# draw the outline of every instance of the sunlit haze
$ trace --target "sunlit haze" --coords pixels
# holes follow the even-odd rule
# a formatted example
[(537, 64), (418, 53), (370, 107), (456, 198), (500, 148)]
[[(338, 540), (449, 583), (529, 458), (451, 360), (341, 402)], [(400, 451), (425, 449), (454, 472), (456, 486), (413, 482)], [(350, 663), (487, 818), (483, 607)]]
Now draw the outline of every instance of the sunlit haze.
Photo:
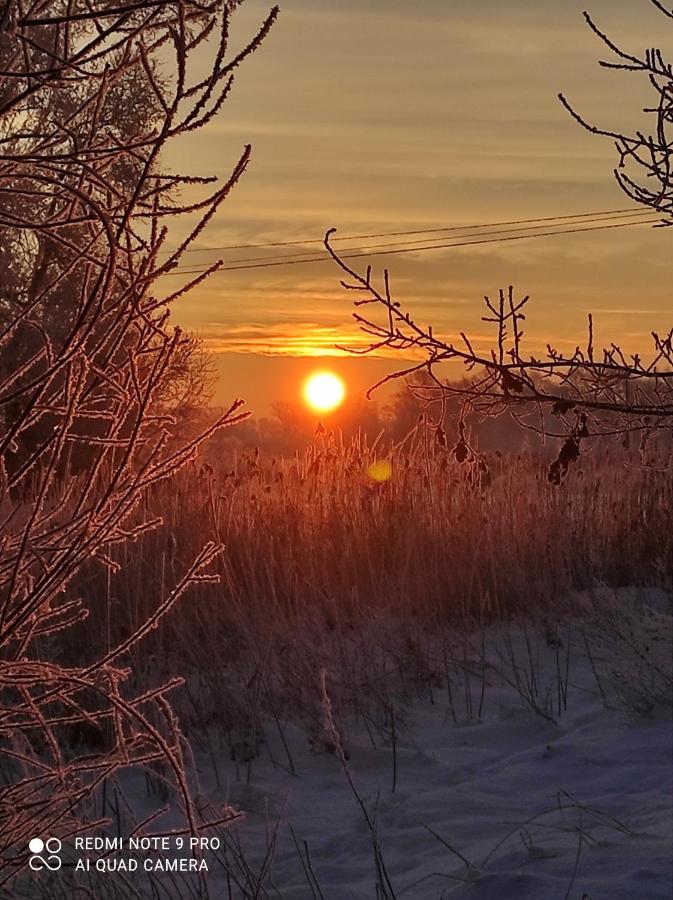
[[(477, 225), (629, 208), (613, 177), (615, 158), (612, 142), (586, 134), (560, 105), (556, 94), (562, 90), (589, 120), (611, 127), (649, 127), (641, 112), (648, 99), (645, 80), (598, 67), (605, 50), (583, 21), (584, 0), (562, 2), (433, 0), (412, 5), (378, 0), (368, 3), (287, 0), (262, 50), (238, 71), (231, 98), (208, 130), (174, 143), (169, 160), (174, 170), (225, 177), (246, 142), (252, 143), (252, 162), (218, 214), (201, 235), (187, 261), (198, 267), (223, 256), (226, 266), (243, 266), (214, 275), (174, 308), (175, 321), (200, 335), (217, 358), (219, 403), (241, 394), (256, 413), (265, 413), (274, 401), (296, 402), (298, 380), (329, 358), (346, 359), (343, 345), (362, 349), (367, 341), (352, 319), (351, 297), (339, 287), (340, 274), (321, 247), (326, 228), (338, 227), (337, 237)], [(566, 350), (584, 341), (588, 313), (593, 311), (597, 344), (615, 340), (634, 350), (646, 350), (651, 330), (665, 330), (673, 272), (667, 232), (643, 226), (370, 258), (376, 274), (388, 265), (393, 292), (418, 318), (452, 340), (469, 330), (475, 346), (486, 349), (492, 337), (482, 320), (482, 297), (510, 284), (532, 296), (525, 333), (532, 351), (543, 349), (550, 340)], [(648, 2), (593, 0), (591, 14), (617, 41), (634, 50), (658, 44), (660, 24), (656, 10)], [(352, 358), (354, 396), (401, 362), (378, 351), (374, 360)], [(253, 0), (234, 14), (233, 39), (241, 44), (253, 33), (269, 7)], [(321, 261), (256, 267), (262, 262), (302, 253)], [(401, 238), (383, 237), (354, 242), (363, 245), (390, 243)], [(177, 223), (170, 240), (175, 245), (187, 226)], [(244, 246), (292, 241), (302, 243), (281, 247)], [(170, 290), (181, 279), (171, 275)]]
[(311, 375), (304, 384), (304, 397), (309, 407), (315, 411), (324, 413), (329, 412), (339, 407), (343, 401), (346, 393), (344, 381), (340, 377), (329, 371), (322, 371)]

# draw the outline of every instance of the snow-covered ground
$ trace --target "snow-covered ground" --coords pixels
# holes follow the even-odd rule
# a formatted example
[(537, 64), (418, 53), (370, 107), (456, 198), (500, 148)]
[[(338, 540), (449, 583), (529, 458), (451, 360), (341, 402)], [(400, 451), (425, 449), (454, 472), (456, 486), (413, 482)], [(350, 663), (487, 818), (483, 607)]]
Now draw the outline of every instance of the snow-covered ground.
[[(407, 683), (405, 692), (387, 679), (375, 708), (371, 691), (363, 701), (364, 718), (339, 711), (338, 672), (325, 671), (323, 698), (307, 728), (272, 718), (253, 739), (242, 733), (229, 749), (218, 731), (194, 743), (201, 815), (213, 822), (229, 804), (244, 814), (235, 826), (217, 832), (227, 849), (205, 850), (207, 894), (196, 876), (172, 877), (164, 872), (150, 884), (140, 870), (100, 898), (153, 897), (188, 900), (467, 900), (665, 900), (673, 899), (673, 768), (671, 596), (620, 592), (613, 619), (574, 619), (558, 632), (547, 626), (503, 627), (485, 635), (450, 635), (447, 659), (445, 637), (431, 635), (426, 649), (429, 680)], [(124, 794), (138, 823), (157, 811), (164, 801), (146, 791), (145, 775), (135, 770), (124, 777)], [(26, 896), (40, 900), (66, 899), (60, 873)], [(74, 883), (96, 893), (113, 884), (106, 875), (74, 872)], [(160, 832), (176, 826), (175, 812), (154, 821), (149, 830)], [(121, 819), (110, 826), (109, 833), (129, 834), (131, 826)]]
[[(394, 753), (389, 741), (386, 747), (355, 722), (344, 723), (348, 772), (375, 828), (381, 856), (389, 881), (388, 894), (378, 893), (372, 833), (336, 752), (315, 751), (302, 729), (288, 726), (285, 733), (296, 775), (280, 767), (288, 759), (277, 729), (269, 728), (251, 767), (227, 760), (219, 767), (220, 787), (213, 787), (213, 770), (205, 757), (200, 759), (204, 787), (213, 803), (230, 802), (246, 813), (235, 834), (250, 863), (258, 862), (272, 839), (275, 843), (267, 896), (301, 900), (373, 900), (379, 896), (414, 899), (451, 897), (475, 900), (669, 900), (673, 895), (673, 791), (672, 726), (669, 716), (646, 721), (631, 719), (623, 708), (606, 708), (588, 657), (578, 651), (571, 654), (566, 712), (549, 707), (554, 723), (525, 705), (517, 689), (489, 671), (480, 721), (465, 722), (465, 708), (456, 705), (458, 725), (454, 721), (445, 687), (434, 691), (434, 702), (420, 700), (407, 706), (396, 742), (396, 786), (393, 794)], [(547, 648), (538, 673), (540, 696), (544, 695), (544, 679), (558, 676), (556, 649)], [(474, 716), (482, 686), (472, 684)]]

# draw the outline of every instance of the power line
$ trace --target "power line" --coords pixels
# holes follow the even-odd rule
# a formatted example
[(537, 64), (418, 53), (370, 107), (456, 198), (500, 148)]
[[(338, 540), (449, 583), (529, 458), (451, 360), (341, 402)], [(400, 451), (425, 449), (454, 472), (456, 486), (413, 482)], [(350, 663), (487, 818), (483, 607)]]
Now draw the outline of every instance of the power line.
[[(341, 252), (346, 253), (358, 251), (386, 249), (390, 247), (419, 245), (424, 244), (429, 240), (440, 240), (438, 239), (423, 238), (419, 240), (407, 241), (398, 241), (376, 244), (365, 244), (346, 248)], [(285, 255), (243, 257), (231, 260), (232, 264), (237, 264), (258, 262), (294, 260), (316, 251), (308, 251)], [(533, 232), (547, 226), (540, 224), (507, 229), (500, 231), (480, 231), (474, 236), (481, 237), (487, 237), (495, 235), (506, 235), (510, 233), (520, 231)], [(580, 224), (589, 224), (609, 222), (627, 217), (623, 215), (606, 217), (600, 215), (594, 218), (585, 218)], [(627, 218), (632, 219), (634, 214), (629, 214)], [(651, 216), (650, 211), (645, 212)]]
[[(375, 251), (368, 253), (359, 252), (355, 253), (346, 252), (340, 257), (344, 259), (365, 258), (373, 256), (395, 255), (399, 254), (498, 243), (568, 234), (601, 231), (661, 222), (660, 217), (606, 225), (597, 225), (544, 232), (510, 235), (474, 240), (427, 245)], [(330, 261), (331, 257), (323, 254), (315, 257), (292, 257), (284, 259), (270, 259), (265, 262), (235, 264), (220, 267), (216, 272), (284, 266)], [(209, 267), (191, 268), (177, 268), (164, 274), (170, 275), (181, 274), (199, 274), (207, 271)]]
[[(508, 232), (501, 232), (499, 237), (472, 240), (416, 246), (403, 246), (397, 249), (377, 250), (370, 252), (359, 252), (368, 248), (348, 248), (340, 258), (348, 259), (400, 254), (407, 253), (504, 242), (541, 237), (605, 230), (658, 222), (661, 218), (653, 218), (619, 223), (610, 225), (600, 225), (510, 236)], [(223, 266), (217, 270), (218, 272), (242, 269), (250, 269), (329, 261), (330, 257), (324, 254), (308, 257), (302, 254), (279, 258), (261, 258), (257, 261), (234, 260), (232, 265)], [(177, 268), (166, 274), (196, 274), (208, 271), (208, 266), (196, 268)]]
[[(382, 237), (391, 237), (476, 230), (487, 228), (533, 224), (538, 223), (561, 222), (571, 220), (581, 220), (593, 217), (600, 217), (617, 216), (621, 214), (638, 215), (649, 215), (651, 210), (625, 209), (557, 216), (543, 217), (468, 225), (456, 226), (446, 226), (427, 229), (408, 230), (352, 235), (336, 236), (333, 241), (356, 240), (364, 240)], [(222, 245), (210, 247), (188, 247), (182, 253), (229, 251), (227, 250), (257, 249), (271, 247), (299, 246), (324, 242), (322, 238), (307, 238), (288, 241), (279, 241), (230, 245)], [(161, 253), (171, 253), (175, 250), (165, 250)]]

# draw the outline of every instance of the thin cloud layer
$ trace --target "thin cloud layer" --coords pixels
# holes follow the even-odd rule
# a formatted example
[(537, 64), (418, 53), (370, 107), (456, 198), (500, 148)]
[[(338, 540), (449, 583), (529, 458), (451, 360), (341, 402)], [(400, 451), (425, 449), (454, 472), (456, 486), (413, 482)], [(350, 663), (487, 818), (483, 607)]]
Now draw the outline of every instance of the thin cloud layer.
[[(243, 142), (253, 142), (252, 165), (200, 242), (204, 247), (321, 237), (331, 225), (351, 234), (479, 223), (622, 208), (628, 205), (613, 181), (614, 152), (609, 142), (585, 134), (559, 105), (555, 94), (562, 89), (585, 115), (609, 126), (645, 126), (646, 85), (632, 77), (599, 69), (595, 61), (606, 53), (582, 21), (583, 2), (482, 2), (368, 3), (288, 0), (265, 46), (238, 74), (234, 95), (209, 133), (178, 145), (170, 161), (174, 169), (226, 175)], [(512, 282), (536, 300), (530, 340), (580, 340), (588, 311), (603, 310), (615, 340), (630, 330), (635, 310), (644, 317), (643, 332), (664, 327), (671, 296), (670, 236), (643, 228), (371, 259), (376, 266), (388, 265), (400, 300), (410, 304), (416, 315), (450, 334), (463, 327), (479, 330), (480, 297)], [(348, 299), (338, 289), (339, 274), (329, 262), (305, 266), (234, 271), (216, 276), (175, 311), (180, 323), (207, 336), (210, 346), (238, 353), (296, 355), (328, 353), (329, 342), (355, 336)], [(635, 49), (657, 44), (661, 22), (647, 2), (591, 2), (594, 18), (620, 41)], [(242, 5), (233, 37), (244, 40), (267, 7), (255, 1)], [(194, 264), (217, 258), (216, 251), (191, 256)], [(226, 251), (224, 261), (233, 265), (246, 251)]]

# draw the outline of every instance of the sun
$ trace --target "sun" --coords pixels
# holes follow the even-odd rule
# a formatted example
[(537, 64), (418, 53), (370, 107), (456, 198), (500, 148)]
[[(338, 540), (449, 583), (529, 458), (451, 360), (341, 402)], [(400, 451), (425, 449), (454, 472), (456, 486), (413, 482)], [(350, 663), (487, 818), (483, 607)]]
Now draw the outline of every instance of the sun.
[(309, 407), (318, 412), (329, 412), (339, 407), (345, 398), (346, 390), (344, 382), (337, 374), (327, 371), (313, 373), (306, 381), (303, 390), (304, 398)]

